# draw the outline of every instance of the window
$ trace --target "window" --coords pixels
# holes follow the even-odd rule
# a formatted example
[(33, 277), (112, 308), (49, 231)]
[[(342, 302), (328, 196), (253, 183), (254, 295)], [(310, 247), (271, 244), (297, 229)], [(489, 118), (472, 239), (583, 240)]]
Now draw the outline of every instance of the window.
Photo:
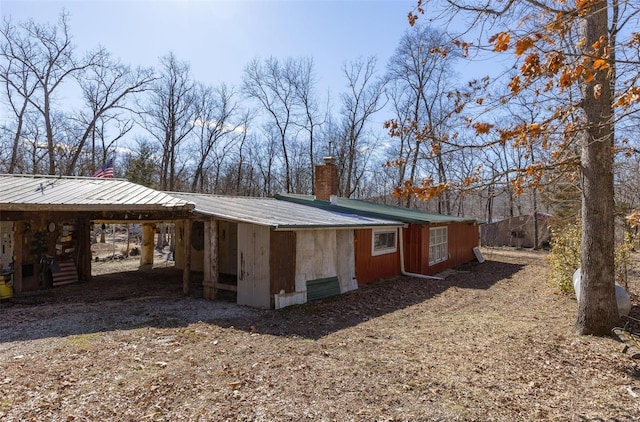
[(430, 228), (429, 251), (429, 265), (433, 265), (448, 259), (448, 227), (437, 227), (435, 228)]
[(372, 249), (372, 256), (380, 255), (385, 254), (392, 253), (396, 252), (397, 248), (396, 235), (396, 230), (373, 230)]

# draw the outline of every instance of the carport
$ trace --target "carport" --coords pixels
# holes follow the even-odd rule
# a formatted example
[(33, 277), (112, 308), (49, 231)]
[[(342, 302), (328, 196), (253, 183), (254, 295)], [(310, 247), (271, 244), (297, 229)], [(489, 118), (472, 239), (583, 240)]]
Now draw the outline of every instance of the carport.
[[(142, 243), (140, 265), (153, 265), (154, 238), (156, 223), (174, 223), (188, 220), (195, 205), (190, 202), (147, 187), (119, 179), (31, 175), (0, 175), (0, 277), (12, 282), (14, 294), (48, 288), (44, 275), (49, 271), (53, 280), (49, 281), (53, 286), (91, 280), (91, 226), (94, 222), (118, 224), (140, 223), (142, 227)], [(183, 269), (183, 280), (186, 291), (188, 287), (190, 267)]]

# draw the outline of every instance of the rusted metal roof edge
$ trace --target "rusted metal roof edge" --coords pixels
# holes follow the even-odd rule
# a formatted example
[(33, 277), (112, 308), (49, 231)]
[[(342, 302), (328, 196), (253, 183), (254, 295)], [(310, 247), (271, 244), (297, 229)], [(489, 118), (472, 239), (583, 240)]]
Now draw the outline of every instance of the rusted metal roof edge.
[(56, 211), (79, 212), (112, 211), (159, 211), (178, 210), (191, 211), (195, 208), (195, 204), (190, 202), (172, 205), (162, 204), (115, 204), (109, 203), (105, 204), (95, 203), (71, 204), (53, 204), (31, 203), (0, 203), (0, 212), (5, 211)]

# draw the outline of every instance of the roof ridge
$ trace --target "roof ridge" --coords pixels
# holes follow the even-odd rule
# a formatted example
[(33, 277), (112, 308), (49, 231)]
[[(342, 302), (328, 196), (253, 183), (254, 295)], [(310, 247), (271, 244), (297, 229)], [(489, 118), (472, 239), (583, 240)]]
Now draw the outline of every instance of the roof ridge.
[(60, 175), (29, 174), (19, 174), (1, 173), (0, 177), (13, 177), (30, 178), (34, 179), (38, 178), (47, 179), (57, 179), (80, 180), (88, 179), (93, 180), (109, 180), (124, 181), (128, 182), (127, 178), (103, 178), (87, 176)]
[(191, 192), (169, 191), (161, 191), (170, 194), (190, 196), (202, 196), (222, 198), (226, 198), (249, 199), (262, 199), (275, 200), (275, 197), (264, 197), (244, 195), (229, 195), (223, 194), (203, 193)]

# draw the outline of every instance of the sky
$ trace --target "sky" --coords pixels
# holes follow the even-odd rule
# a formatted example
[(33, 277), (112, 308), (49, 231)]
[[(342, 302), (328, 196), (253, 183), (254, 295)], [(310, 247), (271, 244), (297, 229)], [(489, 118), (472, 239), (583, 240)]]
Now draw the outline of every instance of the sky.
[(235, 1), (203, 0), (114, 0), (102, 1), (86, 0), (64, 1), (42, 0), (0, 0), (0, 15), (16, 23), (30, 19), (40, 23), (55, 23), (64, 8), (70, 15), (70, 32), (79, 51), (87, 51), (101, 45), (124, 63), (133, 66), (157, 66), (161, 57), (172, 51), (179, 60), (190, 63), (193, 80), (212, 85), (223, 83), (240, 87), (245, 66), (255, 58), (313, 57), (316, 72), (318, 93), (330, 91), (334, 99), (346, 86), (342, 71), (343, 63), (362, 57), (378, 56), (380, 71), (394, 52), (403, 33), (409, 29), (407, 14), (415, 4), (415, 0), (239, 0)]

